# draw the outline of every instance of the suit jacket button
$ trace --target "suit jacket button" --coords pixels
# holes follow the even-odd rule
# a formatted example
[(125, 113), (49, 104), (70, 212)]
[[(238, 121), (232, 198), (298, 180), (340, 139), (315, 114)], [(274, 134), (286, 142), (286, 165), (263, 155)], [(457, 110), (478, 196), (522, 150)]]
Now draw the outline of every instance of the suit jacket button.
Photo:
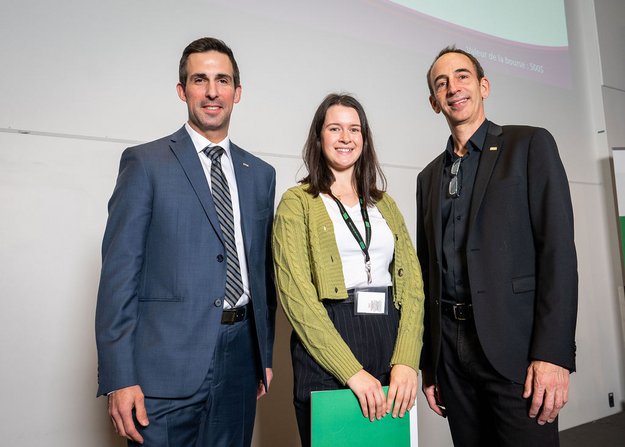
[(219, 254), (216, 258), (219, 263), (223, 262), (224, 258), (225, 257), (221, 254)]
[(398, 276), (401, 277), (403, 276), (403, 268), (400, 268), (398, 271)]
[(214, 305), (217, 307), (221, 307), (222, 305), (222, 301), (221, 299), (217, 299), (214, 301)]

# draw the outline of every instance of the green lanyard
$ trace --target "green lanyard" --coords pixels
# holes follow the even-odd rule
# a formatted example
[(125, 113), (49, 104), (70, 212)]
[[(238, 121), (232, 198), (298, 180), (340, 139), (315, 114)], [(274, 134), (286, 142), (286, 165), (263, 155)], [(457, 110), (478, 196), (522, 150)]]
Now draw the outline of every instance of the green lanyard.
[(359, 231), (340, 200), (331, 193), (329, 194), (338, 205), (340, 212), (347, 226), (359, 245), (365, 257), (365, 266), (368, 284), (372, 283), (370, 255), (368, 250), (371, 240), (371, 227), (368, 214), (362, 197), (359, 197), (360, 208), (365, 228), (366, 238), (366, 243), (363, 239)]

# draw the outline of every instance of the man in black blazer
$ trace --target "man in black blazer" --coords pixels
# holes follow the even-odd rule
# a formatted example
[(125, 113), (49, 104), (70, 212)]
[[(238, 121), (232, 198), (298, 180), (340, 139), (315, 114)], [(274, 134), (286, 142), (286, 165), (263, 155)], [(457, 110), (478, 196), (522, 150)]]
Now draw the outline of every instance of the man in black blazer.
[(477, 59), (464, 51), (449, 47), (440, 52), (427, 74), (431, 106), (436, 113), (443, 113), (451, 131), (446, 150), (419, 173), (417, 181), (417, 250), (422, 267), (426, 293), (424, 349), (422, 353), (423, 389), (431, 410), (448, 419), (454, 444), (458, 446), (558, 446), (557, 414), (568, 400), (569, 373), (575, 370), (575, 331), (577, 308), (577, 265), (573, 234), (573, 218), (568, 181), (553, 138), (545, 129), (526, 126), (499, 126), (485, 119), (484, 102), (490, 92), (490, 85)]
[(98, 351), (99, 395), (108, 395), (110, 415), (117, 432), (129, 440), (129, 445), (169, 446), (244, 447), (251, 443), (257, 399), (268, 389), (272, 376), (272, 353), (276, 301), (270, 251), (270, 236), (274, 211), (275, 169), (230, 141), (228, 134), (231, 113), (241, 94), (239, 71), (231, 49), (215, 38), (201, 38), (186, 46), (180, 61), (177, 94), (187, 104), (188, 120), (183, 127), (167, 137), (128, 149), (122, 155), (117, 183), (109, 204), (109, 214), (102, 248), (103, 260), (96, 314), (96, 336)]

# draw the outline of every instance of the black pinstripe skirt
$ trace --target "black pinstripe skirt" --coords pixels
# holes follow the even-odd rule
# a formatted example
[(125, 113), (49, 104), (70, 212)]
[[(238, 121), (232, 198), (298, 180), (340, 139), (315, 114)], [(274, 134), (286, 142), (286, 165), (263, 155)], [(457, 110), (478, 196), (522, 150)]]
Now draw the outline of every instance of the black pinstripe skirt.
[[(333, 300), (324, 300), (323, 304), (331, 321), (358, 361), (363, 365), (364, 369), (378, 379), (384, 385), (388, 385), (390, 377), (390, 362), (397, 336), (399, 321), (399, 312), (392, 303), (392, 298), (389, 293), (388, 315), (354, 315), (352, 302)], [(292, 364), (294, 373), (294, 396), (296, 401), (305, 402), (310, 401), (310, 392), (345, 388), (340, 382), (326, 371), (310, 356), (301, 343), (298, 336), (293, 331), (291, 339)]]
[[(392, 295), (388, 293), (388, 315), (354, 315), (354, 303), (350, 300), (341, 301), (325, 299), (323, 303), (330, 319), (341, 336), (365, 370), (375, 377), (384, 385), (388, 385), (390, 380), (390, 362), (396, 341), (399, 323), (399, 312), (392, 303)], [(311, 391), (333, 390), (347, 388), (320, 366), (316, 362), (307, 352), (294, 331), (291, 337), (291, 351), (294, 376), (294, 401), (301, 438), (309, 437), (310, 397)]]

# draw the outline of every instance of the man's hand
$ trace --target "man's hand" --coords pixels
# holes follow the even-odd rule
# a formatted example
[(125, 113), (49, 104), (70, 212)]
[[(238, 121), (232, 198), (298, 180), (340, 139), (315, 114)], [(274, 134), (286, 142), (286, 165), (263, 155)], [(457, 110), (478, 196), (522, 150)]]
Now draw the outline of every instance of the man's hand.
[(439, 388), (437, 384), (427, 384), (431, 381), (426, 380), (425, 374), (422, 373), (422, 390), (425, 396), (430, 409), (440, 416), (442, 417), (446, 417), (445, 408), (441, 398)]
[(264, 396), (268, 391), (268, 387), (269, 388), (273, 377), (272, 368), (266, 368), (267, 388), (267, 389), (266, 389), (264, 384), (262, 378), (260, 380), (258, 384), (257, 391), (257, 400)]
[(562, 408), (568, 400), (569, 373), (568, 369), (559, 366), (548, 362), (540, 361), (532, 361), (527, 370), (527, 374), (524, 389), (523, 397), (526, 399), (532, 397), (529, 413), (529, 417), (534, 418), (538, 415), (538, 424), (542, 425), (553, 422)]
[[(397, 364), (392, 367), (390, 381), (386, 403), (387, 413), (393, 409), (392, 417), (395, 418), (399, 415), (399, 417), (404, 417), (405, 412), (411, 409), (415, 402), (418, 387), (417, 372), (412, 368), (406, 365)], [(394, 406), (392, 401), (395, 401)]]
[(358, 372), (348, 379), (347, 384), (357, 397), (359, 401), (363, 415), (372, 421), (376, 419), (380, 420), (386, 413), (386, 399), (380, 382), (374, 377), (363, 369)]
[(132, 411), (135, 408), (136, 420), (145, 428), (149, 423), (144, 403), (144, 395), (139, 385), (129, 386), (115, 391), (108, 396), (108, 410), (116, 431), (119, 435), (128, 439), (143, 444), (143, 438), (137, 430), (134, 423)]

